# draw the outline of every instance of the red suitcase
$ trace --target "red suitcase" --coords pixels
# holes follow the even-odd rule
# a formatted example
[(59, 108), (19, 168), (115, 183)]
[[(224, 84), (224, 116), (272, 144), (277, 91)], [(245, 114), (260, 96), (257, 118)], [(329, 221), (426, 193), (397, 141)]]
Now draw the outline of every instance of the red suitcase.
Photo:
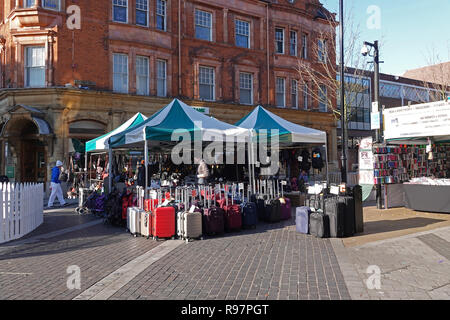
[[(224, 199), (225, 203), (223, 207), (224, 211), (224, 227), (226, 232), (237, 231), (239, 231), (242, 227), (242, 215), (241, 206), (237, 204), (234, 204), (234, 195), (233, 193), (231, 200), (231, 204), (228, 203), (228, 196)], [(228, 189), (226, 185), (226, 190)]]
[(125, 220), (127, 219), (127, 211), (128, 207), (132, 207), (134, 203), (133, 200), (133, 194), (131, 193), (122, 197), (122, 219)]
[(175, 208), (171, 206), (166, 207), (160, 207), (153, 210), (152, 215), (152, 233), (153, 237), (157, 240), (160, 238), (174, 238), (175, 234), (176, 216), (175, 212)]
[(145, 200), (144, 201), (144, 210), (148, 212), (153, 211), (158, 205), (158, 199), (147, 199)]

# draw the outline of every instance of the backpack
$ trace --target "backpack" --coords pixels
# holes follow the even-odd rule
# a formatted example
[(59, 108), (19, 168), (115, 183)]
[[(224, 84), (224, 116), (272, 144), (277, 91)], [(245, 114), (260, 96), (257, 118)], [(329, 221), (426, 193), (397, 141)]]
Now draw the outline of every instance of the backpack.
[(310, 168), (311, 168), (311, 164), (309, 161), (310, 154), (309, 153), (305, 148), (301, 153), (302, 161), (300, 165), (301, 170), (306, 170), (304, 171), (309, 172)]
[(322, 155), (319, 148), (315, 148), (312, 153), (312, 167), (315, 169), (322, 169), (324, 166)]

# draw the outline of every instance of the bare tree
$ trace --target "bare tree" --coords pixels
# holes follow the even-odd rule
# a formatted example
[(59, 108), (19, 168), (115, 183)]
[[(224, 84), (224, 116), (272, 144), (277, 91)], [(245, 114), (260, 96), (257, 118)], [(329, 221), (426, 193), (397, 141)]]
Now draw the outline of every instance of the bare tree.
[(449, 96), (450, 86), (450, 40), (447, 45), (447, 55), (446, 59), (442, 58), (433, 47), (429, 52), (427, 62), (428, 67), (423, 70), (422, 80), (426, 88), (430, 90), (430, 100), (433, 101), (445, 100)]
[[(328, 17), (328, 22), (323, 25), (312, 38), (314, 42), (310, 47), (308, 60), (301, 56), (298, 60), (297, 70), (300, 79), (299, 88), (303, 92), (306, 83), (308, 91), (307, 95), (313, 102), (326, 105), (328, 110), (331, 110), (337, 119), (341, 116), (340, 105), (340, 87), (341, 83), (339, 77), (340, 66), (336, 58), (340, 56), (339, 38), (336, 34), (336, 29), (338, 25), (333, 15)], [(344, 82), (346, 93), (344, 99), (345, 123), (348, 123), (352, 117), (356, 114), (358, 107), (362, 107), (364, 100), (360, 98), (359, 94), (367, 91), (369, 83), (362, 79), (369, 76), (367, 58), (360, 54), (363, 43), (360, 36), (360, 25), (355, 23), (351, 9), (344, 13), (344, 21), (345, 25), (344, 32), (344, 67), (346, 78)]]

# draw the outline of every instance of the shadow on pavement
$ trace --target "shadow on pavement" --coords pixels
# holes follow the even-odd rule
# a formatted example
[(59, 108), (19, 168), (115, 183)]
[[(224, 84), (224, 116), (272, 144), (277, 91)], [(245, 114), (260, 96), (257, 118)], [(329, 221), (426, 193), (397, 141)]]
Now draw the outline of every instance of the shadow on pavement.
[(364, 232), (356, 234), (355, 237), (373, 234), (395, 231), (418, 228), (424, 227), (429, 225), (445, 221), (441, 219), (425, 218), (421, 217), (414, 217), (410, 218), (395, 220), (388, 220), (372, 221), (368, 221), (364, 222)]

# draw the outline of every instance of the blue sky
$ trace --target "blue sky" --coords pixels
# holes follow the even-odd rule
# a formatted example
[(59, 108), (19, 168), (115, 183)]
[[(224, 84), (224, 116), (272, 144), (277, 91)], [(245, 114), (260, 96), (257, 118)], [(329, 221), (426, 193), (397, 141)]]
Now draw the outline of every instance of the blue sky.
[[(401, 75), (408, 70), (428, 65), (433, 50), (443, 61), (450, 61), (450, 0), (344, 0), (344, 10), (352, 9), (355, 22), (360, 25), (361, 40), (372, 42), (376, 40), (381, 41), (380, 58), (384, 63), (380, 65), (380, 72), (396, 75)], [(367, 21), (374, 22), (374, 11), (367, 13), (368, 8), (373, 5), (379, 8), (380, 28), (371, 28), (367, 27)], [(339, 0), (320, 0), (326, 8), (339, 15)]]

